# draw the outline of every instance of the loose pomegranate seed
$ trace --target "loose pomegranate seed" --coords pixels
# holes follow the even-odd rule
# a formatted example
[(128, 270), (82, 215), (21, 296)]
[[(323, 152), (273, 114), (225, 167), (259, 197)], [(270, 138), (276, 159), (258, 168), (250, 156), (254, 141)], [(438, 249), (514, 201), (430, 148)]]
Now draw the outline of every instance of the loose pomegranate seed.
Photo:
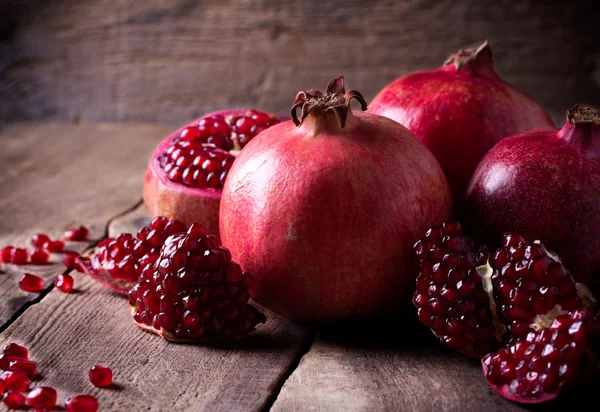
[(106, 387), (111, 385), (112, 381), (112, 371), (110, 368), (104, 367), (100, 365), (95, 365), (89, 369), (89, 373), (88, 373), (90, 381), (94, 386), (101, 387)]
[[(231, 255), (228, 250), (219, 245), (218, 239), (205, 234), (200, 224), (195, 223), (183, 234), (172, 235), (166, 240), (156, 264), (143, 269), (137, 285), (129, 291), (129, 302), (133, 309), (135, 322), (142, 328), (151, 331), (171, 340), (180, 341), (227, 340), (240, 338), (252, 332), (258, 323), (264, 323), (266, 317), (248, 303), (249, 295), (247, 286), (251, 281), (251, 275), (242, 272), (237, 263), (231, 261)], [(227, 280), (228, 275), (232, 281)]]
[(29, 389), (30, 380), (23, 372), (5, 371), (0, 377), (0, 378), (4, 383), (4, 385), (7, 390), (12, 390), (20, 392), (23, 392)]
[(525, 339), (515, 339), (508, 347), (495, 353), (486, 355), (482, 361), (487, 379), (494, 388), (507, 388), (509, 397), (518, 400), (522, 398), (538, 398), (548, 394), (556, 393), (562, 384), (580, 378), (593, 369), (592, 339), (598, 336), (599, 322), (587, 309), (579, 309), (556, 317), (550, 327), (537, 332), (530, 332)]
[(21, 372), (25, 374), (29, 377), (34, 377), (37, 372), (37, 367), (35, 363), (31, 361), (27, 360), (16, 359), (9, 362), (8, 370), (10, 371)]
[(21, 248), (13, 248), (11, 251), (11, 262), (14, 264), (20, 265), (25, 264), (29, 262), (29, 253), (27, 249)]
[(70, 293), (73, 289), (74, 284), (74, 280), (73, 277), (68, 274), (59, 274), (55, 281), (55, 286), (61, 291), (65, 293)]
[(80, 226), (80, 227), (72, 229), (70, 229), (64, 232), (63, 237), (65, 240), (76, 241), (84, 241), (88, 239), (89, 231), (86, 227), (82, 226)]
[(54, 388), (46, 387), (37, 387), (32, 390), (27, 396), (27, 405), (31, 407), (51, 408), (56, 405), (57, 397), (57, 392)]
[(481, 356), (499, 347), (500, 343), (496, 334), (489, 302), (489, 296), (484, 290), (481, 278), (475, 267), (487, 259), (483, 251), (479, 257), (474, 251), (473, 241), (463, 236), (461, 224), (452, 220), (438, 227), (433, 227), (427, 231), (424, 238), (415, 244), (414, 249), (420, 263), (420, 272), (416, 281), (417, 289), (413, 297), (413, 302), (418, 309), (417, 314), (420, 321), (434, 332), (444, 344), (456, 350), (470, 355)]
[(37, 276), (29, 273), (25, 273), (21, 278), (19, 282), (19, 286), (23, 291), (30, 292), (39, 292), (44, 290), (44, 280)]
[(42, 249), (36, 249), (31, 255), (31, 263), (35, 265), (40, 265), (47, 264), (49, 261), (50, 256), (48, 252), (46, 250)]
[(38, 233), (32, 236), (31, 243), (35, 248), (43, 248), (46, 243), (50, 241), (50, 239), (48, 235), (42, 233)]
[(0, 262), (5, 263), (11, 263), (12, 261), (12, 252), (14, 248), (13, 246), (7, 246), (0, 250)]
[(24, 395), (18, 392), (12, 390), (7, 392), (3, 396), (3, 401), (6, 406), (11, 409), (19, 409), (25, 405), (26, 399)]
[(49, 240), (51, 241), (46, 242), (43, 247), (49, 252), (52, 253), (59, 253), (64, 251), (64, 244), (62, 241), (58, 240), (53, 240), (55, 241)]
[(82, 271), (82, 270), (76, 260), (80, 255), (76, 252), (68, 252), (64, 254), (63, 259), (63, 264), (69, 269), (80, 271)]
[(97, 400), (94, 396), (90, 395), (77, 395), (68, 397), (65, 402), (65, 407), (68, 412), (95, 412), (99, 409), (99, 404)]
[(531, 330), (530, 326), (534, 321), (535, 315), (544, 315), (559, 305), (561, 310), (568, 311), (573, 310), (581, 306), (582, 302), (578, 295), (575, 282), (569, 272), (560, 262), (552, 258), (542, 244), (528, 243), (519, 235), (509, 233), (504, 235), (503, 246), (495, 252), (493, 261), (495, 269), (492, 279), (500, 319), (505, 323), (513, 336), (524, 338)]
[(28, 350), (26, 347), (19, 345), (15, 343), (10, 343), (5, 346), (3, 350), (3, 354), (10, 356), (20, 357), (21, 358), (28, 359)]

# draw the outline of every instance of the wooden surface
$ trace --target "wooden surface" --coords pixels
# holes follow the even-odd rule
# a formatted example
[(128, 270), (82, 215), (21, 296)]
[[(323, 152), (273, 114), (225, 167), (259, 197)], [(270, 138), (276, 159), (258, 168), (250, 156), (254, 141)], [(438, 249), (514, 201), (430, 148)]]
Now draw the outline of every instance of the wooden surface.
[[(41, 379), (33, 384), (57, 387), (60, 402), (73, 393), (91, 393), (99, 398), (102, 411), (388, 411), (392, 410), (437, 411), (477, 410), (510, 411), (527, 409), (502, 399), (486, 386), (478, 361), (457, 354), (445, 348), (426, 330), (417, 323), (411, 307), (402, 319), (386, 319), (365, 323), (347, 323), (324, 325), (301, 325), (292, 323), (268, 311), (268, 321), (247, 339), (230, 348), (172, 344), (134, 326), (125, 298), (109, 291), (82, 274), (74, 273), (77, 292), (68, 295), (51, 288), (50, 282), (63, 268), (58, 264), (41, 268), (49, 285), (48, 292), (28, 295), (17, 288), (18, 275), (25, 269), (3, 266), (0, 276), (0, 345), (16, 342), (27, 346), (41, 373)], [(0, 141), (6, 144), (0, 155), (0, 244), (24, 244), (35, 231), (45, 231), (57, 235), (74, 224), (92, 224), (97, 238), (139, 228), (149, 220), (140, 202), (143, 171), (152, 148), (169, 129), (161, 126), (140, 125), (35, 123), (13, 125), (0, 130)], [(86, 376), (87, 369), (96, 363), (113, 368), (116, 384), (110, 389), (93, 389)], [(598, 380), (584, 388), (563, 397), (560, 403), (535, 410), (551, 410), (589, 403)]]
[(87, 0), (5, 0), (0, 2), (0, 121), (52, 119), (74, 121), (144, 121), (182, 124), (211, 110), (232, 107), (252, 107), (287, 114), (297, 90), (322, 89), (332, 77), (345, 74), (348, 86), (360, 90), (368, 100), (394, 78), (418, 69), (438, 66), (457, 49), (488, 39), (494, 51), (499, 73), (541, 101), (551, 112), (556, 122), (563, 124), (566, 110), (576, 102), (600, 105), (600, 43), (598, 39), (599, 1), (481, 0), (432, 1), (352, 0), (204, 0)]

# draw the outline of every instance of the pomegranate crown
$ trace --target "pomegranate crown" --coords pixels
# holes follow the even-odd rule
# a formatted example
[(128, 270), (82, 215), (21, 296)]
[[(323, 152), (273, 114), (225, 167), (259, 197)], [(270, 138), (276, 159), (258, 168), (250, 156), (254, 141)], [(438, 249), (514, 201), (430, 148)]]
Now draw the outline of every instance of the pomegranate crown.
[(592, 124), (600, 125), (600, 110), (595, 108), (587, 107), (580, 107), (579, 105), (575, 105), (575, 106), (568, 110), (567, 115), (568, 122), (573, 124), (577, 124), (588, 123)]
[[(300, 91), (296, 96), (291, 109), (291, 115), (294, 122), (297, 127), (301, 125), (303, 121), (311, 112), (315, 113), (324, 112), (331, 110), (335, 115), (342, 130), (345, 126), (346, 120), (350, 106), (350, 101), (354, 98), (360, 102), (362, 111), (367, 110), (367, 103), (361, 94), (355, 90), (351, 90), (345, 91), (344, 82), (344, 77), (340, 76), (331, 80), (327, 86), (324, 94), (317, 90)], [(298, 120), (297, 112), (297, 108), (301, 108), (301, 116)]]
[(467, 65), (476, 64), (484, 61), (493, 62), (493, 57), (492, 52), (487, 40), (485, 40), (480, 46), (476, 48), (461, 49), (456, 53), (450, 56), (444, 63), (444, 65), (454, 64), (457, 70), (458, 70)]

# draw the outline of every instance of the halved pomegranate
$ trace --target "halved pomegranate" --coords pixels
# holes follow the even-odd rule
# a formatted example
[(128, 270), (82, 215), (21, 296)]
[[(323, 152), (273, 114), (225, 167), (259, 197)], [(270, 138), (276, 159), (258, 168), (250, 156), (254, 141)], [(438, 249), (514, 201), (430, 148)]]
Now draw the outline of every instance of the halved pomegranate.
[(225, 179), (239, 151), (258, 133), (286, 119), (275, 115), (254, 110), (230, 110), (210, 113), (190, 123), (164, 139), (155, 150), (148, 166), (145, 179), (143, 196), (145, 204), (152, 217), (161, 216), (178, 219), (188, 225), (196, 221), (200, 221), (209, 233), (219, 234), (218, 216), (221, 193)]

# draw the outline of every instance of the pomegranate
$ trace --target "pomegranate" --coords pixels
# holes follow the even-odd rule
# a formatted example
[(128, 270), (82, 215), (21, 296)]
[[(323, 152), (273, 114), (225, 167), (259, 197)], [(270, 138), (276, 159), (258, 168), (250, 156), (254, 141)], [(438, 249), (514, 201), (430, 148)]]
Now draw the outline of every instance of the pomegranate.
[(248, 303), (249, 293), (253, 283), (252, 275), (243, 272), (238, 264), (232, 261), (229, 250), (221, 246), (218, 238), (207, 236), (200, 224), (194, 222), (186, 232), (170, 236), (165, 242), (158, 259), (154, 265), (149, 264), (143, 269), (138, 282), (129, 292), (129, 301), (135, 322), (140, 328), (157, 334), (168, 340), (182, 342), (207, 342), (224, 341), (240, 339), (254, 330), (256, 325), (266, 321), (265, 316)]
[(483, 371), (491, 387), (504, 397), (520, 403), (542, 403), (555, 398), (564, 384), (570, 384), (595, 371), (597, 358), (593, 350), (593, 341), (598, 337), (599, 321), (586, 309), (579, 309), (556, 317), (550, 326), (537, 332), (531, 332), (523, 339), (513, 341), (508, 347), (493, 354), (486, 355), (482, 360)]
[(505, 137), (537, 128), (555, 127), (545, 110), (531, 98), (513, 86), (503, 82), (494, 69), (492, 51), (485, 41), (479, 48), (462, 50), (450, 57), (441, 68), (420, 71), (409, 74), (394, 81), (379, 92), (370, 105), (369, 111), (395, 120), (409, 129), (432, 151), (445, 173), (451, 188), (456, 206), (461, 202), (473, 172), (484, 154)]
[[(174, 219), (170, 220), (162, 216), (153, 219), (148, 226), (141, 228), (138, 232), (136, 237), (128, 233), (123, 233), (114, 238), (106, 239), (99, 243), (97, 250), (89, 259), (75, 258), (73, 265), (113, 291), (126, 295), (131, 287), (136, 284), (139, 276), (143, 269), (148, 265), (152, 266), (158, 258), (160, 250), (168, 236), (176, 233), (185, 232), (188, 228), (181, 222)], [(65, 261), (66, 266), (70, 265)]]
[[(225, 183), (220, 210), (220, 226), (222, 238), (244, 269), (256, 275), (256, 286), (251, 297), (258, 302), (292, 319), (305, 321), (332, 320), (394, 311), (410, 298), (414, 259), (410, 248), (426, 228), (449, 217), (452, 198), (442, 171), (432, 154), (402, 126), (384, 117), (368, 113), (352, 113), (350, 99), (357, 99), (365, 111), (366, 103), (360, 93), (353, 90), (345, 92), (343, 76), (328, 83), (325, 94), (315, 90), (298, 93), (292, 107), (292, 120), (276, 125), (260, 134), (247, 145), (234, 164)], [(299, 107), (302, 113), (299, 119), (296, 112)]]
[(504, 231), (518, 232), (527, 238), (542, 239), (546, 245), (564, 259), (564, 264), (578, 282), (585, 283), (597, 296), (600, 291), (600, 111), (576, 106), (568, 111), (566, 124), (560, 130), (534, 131), (508, 138), (499, 143), (482, 159), (469, 186), (465, 208), (465, 224), (479, 241), (492, 245)]
[(218, 214), (221, 189), (237, 153), (256, 135), (271, 126), (280, 122), (283, 119), (275, 115), (254, 110), (212, 112), (190, 123), (164, 139), (154, 151), (147, 169), (143, 193), (144, 201), (152, 217), (161, 216), (179, 219), (188, 225), (200, 220), (209, 233), (218, 234)]

